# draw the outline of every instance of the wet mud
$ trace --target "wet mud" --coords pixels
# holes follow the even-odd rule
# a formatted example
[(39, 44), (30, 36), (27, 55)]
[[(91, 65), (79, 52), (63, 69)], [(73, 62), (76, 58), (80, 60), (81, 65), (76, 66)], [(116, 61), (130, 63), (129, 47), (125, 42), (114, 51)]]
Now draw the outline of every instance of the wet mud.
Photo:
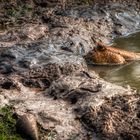
[[(140, 25), (139, 6), (139, 2), (134, 1), (134, 4), (130, 6), (127, 1), (123, 3), (122, 1), (114, 2), (110, 1), (98, 2), (92, 6), (73, 7), (65, 9), (64, 11), (51, 5), (50, 7), (46, 5), (45, 9), (40, 7), (42, 1), (36, 1), (34, 5), (39, 5), (37, 8), (41, 14), (37, 16), (36, 20), (27, 23), (25, 22), (16, 28), (8, 26), (11, 21), (10, 17), (0, 19), (0, 23), (7, 22), (7, 29), (2, 30), (0, 33), (0, 103), (1, 107), (7, 104), (13, 106), (14, 110), (18, 116), (24, 116), (23, 120), (19, 120), (21, 124), (25, 117), (28, 123), (28, 114), (32, 114), (34, 117), (33, 122), (27, 124), (30, 126), (22, 126), (26, 130), (26, 134), (32, 133), (31, 135), (32, 139), (46, 140), (50, 139), (55, 140), (66, 140), (71, 139), (75, 140), (104, 139), (120, 139), (124, 140), (129, 139), (140, 139), (140, 129), (139, 125), (140, 121), (139, 98), (135, 91), (130, 88), (126, 88), (107, 82), (98, 76), (94, 71), (89, 72), (87, 64), (83, 56), (85, 55), (96, 46), (95, 43), (101, 41), (107, 44), (112, 42), (114, 37), (125, 35), (134, 32), (139, 29)], [(28, 131), (34, 124), (39, 126), (33, 128), (33, 132)]]
[(118, 139), (124, 140), (129, 139), (140, 139), (140, 133), (139, 135), (140, 127), (140, 122), (139, 115), (140, 111), (139, 108), (140, 96), (138, 95), (131, 95), (129, 96), (119, 96), (113, 97), (110, 99), (106, 99), (106, 101), (100, 107), (94, 108), (92, 106), (90, 107), (85, 107), (77, 109), (76, 112), (83, 112), (85, 113), (80, 116), (81, 123), (82, 122), (89, 131), (96, 133), (97, 137), (104, 140), (111, 139), (111, 140)]

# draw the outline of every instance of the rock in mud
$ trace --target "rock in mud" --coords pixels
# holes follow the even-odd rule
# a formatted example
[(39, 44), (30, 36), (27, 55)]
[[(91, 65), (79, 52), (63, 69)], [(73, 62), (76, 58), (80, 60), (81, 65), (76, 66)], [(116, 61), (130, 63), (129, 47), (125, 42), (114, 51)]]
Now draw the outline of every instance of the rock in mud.
[(37, 123), (35, 117), (31, 114), (26, 114), (18, 116), (18, 119), (16, 125), (17, 131), (20, 135), (28, 140), (39, 140), (38, 132)]
[(28, 24), (24, 26), (23, 26), (20, 31), (19, 36), (22, 40), (23, 38), (27, 39), (28, 38), (32, 40), (37, 40), (42, 38), (43, 37), (44, 37), (48, 30), (47, 26), (36, 24)]
[(1, 90), (0, 93), (0, 107), (3, 107), (10, 102), (8, 100), (4, 95), (1, 94)]

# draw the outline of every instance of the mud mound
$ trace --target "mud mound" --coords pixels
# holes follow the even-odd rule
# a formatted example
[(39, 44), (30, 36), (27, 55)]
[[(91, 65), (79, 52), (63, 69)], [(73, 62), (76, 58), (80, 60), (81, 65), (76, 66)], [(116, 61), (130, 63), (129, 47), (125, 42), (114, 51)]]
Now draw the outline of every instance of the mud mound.
[(52, 82), (52, 83), (48, 90), (46, 91), (46, 95), (50, 95), (54, 97), (56, 99), (61, 99), (69, 101), (70, 103), (84, 106), (86, 105), (91, 106), (89, 105), (96, 106), (97, 106), (103, 102), (105, 97), (111, 97), (117, 95), (121, 95), (132, 94), (130, 90), (124, 88), (110, 83), (106, 82), (103, 80), (99, 79), (99, 78), (95, 73), (91, 73), (83, 71), (83, 72), (72, 74), (67, 76), (63, 76), (56, 80)]
[[(79, 72), (85, 70), (87, 70), (87, 67), (82, 57), (76, 56), (72, 54), (55, 53), (53, 51), (53, 55), (52, 53), (45, 53), (45, 50), (42, 50), (41, 54), (35, 55), (37, 54), (33, 55), (33, 58), (29, 57), (28, 56), (23, 58), (22, 62), (29, 63), (30, 65), (30, 69), (25, 72), (24, 75), (25, 78), (22, 80), (25, 86), (26, 84), (26, 86), (31, 85), (29, 84), (27, 84), (29, 80), (30, 81), (32, 86), (33, 84), (32, 83), (39, 83), (36, 85), (40, 85), (39, 87), (43, 88), (45, 87), (49, 87), (52, 81), (56, 80), (62, 76), (64, 75), (68, 75), (72, 73)], [(33, 61), (34, 59), (34, 63)]]
[(97, 134), (98, 137), (105, 140), (109, 140), (107, 139), (113, 140), (117, 139), (124, 140), (133, 140), (131, 139), (139, 140), (140, 138), (140, 95), (129, 95), (125, 96), (120, 96), (112, 97), (110, 101), (110, 99), (105, 100), (107, 101), (99, 107), (96, 108), (88, 107), (83, 108), (82, 112), (84, 112), (80, 119), (82, 123), (86, 126), (86, 128)]
[(42, 67), (43, 68), (38, 67), (32, 68), (27, 75), (24, 76), (27, 78), (23, 78), (22, 81), (25, 86), (33, 87), (37, 87), (42, 88), (49, 87), (52, 81), (56, 80), (61, 77), (61, 76), (70, 74), (76, 71), (82, 70), (82, 67), (81, 67), (77, 65), (69, 64), (69, 62), (65, 63), (61, 65), (56, 63), (49, 64), (45, 67), (44, 68)]

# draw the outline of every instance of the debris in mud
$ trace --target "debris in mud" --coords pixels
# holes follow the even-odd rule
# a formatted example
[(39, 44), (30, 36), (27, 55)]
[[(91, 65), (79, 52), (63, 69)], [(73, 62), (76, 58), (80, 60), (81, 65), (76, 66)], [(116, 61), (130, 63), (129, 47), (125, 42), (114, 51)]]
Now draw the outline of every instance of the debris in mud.
[(14, 72), (14, 70), (12, 66), (13, 65), (7, 64), (9, 63), (0, 62), (0, 74), (12, 74), (10, 73)]
[[(62, 98), (62, 99), (70, 101), (71, 103), (75, 103), (82, 98), (82, 99), (86, 97), (86, 96), (90, 96), (90, 94), (99, 92), (101, 89), (98, 82), (97, 81), (95, 82), (94, 80), (99, 77), (95, 74), (95, 75), (92, 73), (90, 74), (84, 71), (82, 72), (81, 70), (81, 72), (74, 75), (64, 76), (55, 81), (54, 80), (49, 88), (50, 89), (46, 91), (47, 93), (48, 94), (52, 96), (56, 99), (58, 99)], [(88, 83), (91, 82), (91, 85)]]
[(16, 84), (14, 83), (15, 82), (10, 79), (6, 78), (0, 78), (0, 86), (2, 89), (6, 89), (9, 90), (17, 88)]

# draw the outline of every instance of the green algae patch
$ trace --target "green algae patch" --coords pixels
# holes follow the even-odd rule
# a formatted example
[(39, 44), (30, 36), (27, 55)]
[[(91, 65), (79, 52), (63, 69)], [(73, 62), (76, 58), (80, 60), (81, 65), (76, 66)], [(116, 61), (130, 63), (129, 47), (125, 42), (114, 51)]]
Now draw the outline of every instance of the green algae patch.
[(0, 109), (0, 140), (23, 140), (16, 132), (16, 126), (15, 128), (16, 121), (13, 117), (12, 107), (6, 106)]

